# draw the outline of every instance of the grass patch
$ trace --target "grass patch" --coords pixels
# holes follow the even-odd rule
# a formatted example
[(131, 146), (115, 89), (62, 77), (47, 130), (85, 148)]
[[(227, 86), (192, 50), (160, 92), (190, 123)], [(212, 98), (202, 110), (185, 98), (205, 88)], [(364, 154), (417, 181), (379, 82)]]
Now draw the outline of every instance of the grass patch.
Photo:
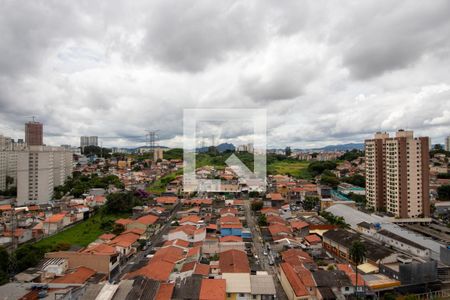
[(290, 175), (296, 178), (303, 179), (311, 179), (312, 175), (308, 172), (308, 168), (309, 162), (303, 161), (278, 161), (270, 163), (267, 167), (268, 174), (275, 175)]
[(146, 190), (151, 193), (157, 194), (160, 195), (164, 192), (166, 191), (166, 187), (168, 183), (174, 180), (178, 176), (183, 174), (183, 169), (180, 169), (176, 171), (166, 175), (157, 180), (148, 186)]
[(77, 224), (70, 228), (50, 237), (44, 239), (34, 244), (35, 247), (42, 248), (49, 248), (60, 243), (66, 243), (72, 245), (86, 246), (90, 243), (96, 240), (98, 236), (105, 232), (101, 228), (101, 224), (110, 220), (115, 220), (122, 217), (127, 217), (127, 214), (120, 214), (114, 215), (102, 213), (98, 213), (93, 216), (87, 220)]

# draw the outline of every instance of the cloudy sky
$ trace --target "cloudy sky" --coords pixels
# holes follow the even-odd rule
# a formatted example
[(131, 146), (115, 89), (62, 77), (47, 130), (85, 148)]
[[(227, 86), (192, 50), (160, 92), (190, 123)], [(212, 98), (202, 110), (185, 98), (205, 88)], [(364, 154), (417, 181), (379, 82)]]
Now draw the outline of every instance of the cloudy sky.
[[(181, 146), (183, 138), (183, 108), (267, 108), (269, 146), (313, 147), (346, 142), (361, 142), (377, 130), (394, 131), (399, 128), (412, 129), (421, 135), (429, 135), (434, 143), (442, 143), (444, 136), (450, 133), (450, 1), (427, 1), (277, 1), (251, 0), (233, 1), (189, 0), (133, 1), (50, 1), (0, 0), (0, 133), (17, 138), (23, 138), (23, 124), (34, 115), (45, 124), (45, 143), (78, 145), (80, 135), (99, 135), (104, 145), (132, 146), (144, 144), (145, 130), (158, 129), (163, 145)], [(225, 134), (229, 141), (244, 140), (248, 133), (236, 125)]]

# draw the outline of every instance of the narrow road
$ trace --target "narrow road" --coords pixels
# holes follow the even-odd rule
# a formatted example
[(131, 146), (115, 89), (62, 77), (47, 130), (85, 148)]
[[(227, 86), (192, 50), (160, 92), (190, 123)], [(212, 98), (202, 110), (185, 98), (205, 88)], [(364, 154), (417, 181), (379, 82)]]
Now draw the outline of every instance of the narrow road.
[(277, 299), (286, 300), (288, 299), (285, 293), (277, 276), (276, 267), (269, 264), (269, 260), (267, 255), (264, 255), (264, 248), (263, 239), (259, 227), (256, 223), (250, 207), (250, 200), (245, 201), (245, 208), (247, 224), (251, 231), (253, 240), (253, 244), (255, 252), (259, 259), (262, 269), (268, 272), (273, 277), (277, 294)]

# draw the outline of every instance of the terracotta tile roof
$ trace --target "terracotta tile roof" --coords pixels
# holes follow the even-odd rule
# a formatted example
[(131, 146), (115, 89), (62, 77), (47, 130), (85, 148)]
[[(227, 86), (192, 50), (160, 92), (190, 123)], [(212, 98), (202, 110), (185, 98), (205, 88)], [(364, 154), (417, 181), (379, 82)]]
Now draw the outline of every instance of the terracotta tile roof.
[(113, 255), (117, 253), (116, 249), (114, 247), (107, 244), (101, 243), (82, 250), (82, 253), (88, 253), (102, 255)]
[(296, 220), (297, 221), (292, 221), (290, 224), (293, 229), (301, 229), (309, 226), (309, 223), (308, 223), (304, 221)]
[(106, 233), (101, 235), (100, 234), (99, 239), (104, 240), (112, 240), (115, 236), (116, 238), (116, 235), (111, 233)]
[(222, 243), (225, 242), (243, 242), (243, 239), (241, 237), (235, 236), (224, 236), (226, 237), (222, 237), (218, 240)]
[(226, 298), (226, 280), (224, 279), (203, 279), (201, 285), (199, 299), (202, 300), (225, 300)]
[(223, 224), (222, 223), (221, 228), (241, 228), (243, 227), (242, 224)]
[(182, 268), (180, 269), (180, 273), (191, 271), (193, 271), (197, 262), (193, 261), (191, 262), (190, 262), (183, 264)]
[(160, 286), (158, 291), (155, 297), (155, 300), (168, 300), (172, 299), (172, 296), (174, 289), (175, 284), (173, 283), (162, 283)]
[(200, 254), (201, 246), (195, 246), (197, 247), (190, 248), (187, 253), (186, 256), (187, 257), (195, 256)]
[(229, 207), (224, 208), (220, 209), (220, 215), (229, 214), (230, 214), (230, 213), (235, 215), (238, 214), (238, 210), (235, 208)]
[(286, 225), (287, 223), (284, 219), (279, 216), (275, 215), (270, 215), (266, 217), (267, 222), (270, 224), (274, 224), (276, 223)]
[(125, 230), (122, 234), (128, 233), (132, 233), (137, 235), (140, 236), (144, 234), (146, 230), (142, 228), (133, 228)]
[(311, 272), (302, 265), (298, 265), (300, 266), (293, 266), (293, 267), (295, 271), (298, 275), (306, 287), (315, 287), (316, 285), (316, 284), (313, 277)]
[(51, 216), (44, 221), (46, 223), (57, 223), (62, 221), (66, 215), (65, 213), (61, 213), (59, 214), (55, 214)]
[(266, 196), (269, 196), (267, 197), (273, 201), (284, 201), (284, 200), (283, 196), (279, 193), (270, 193)]
[(316, 234), (311, 234), (307, 236), (304, 239), (310, 244), (317, 244), (322, 242), (321, 238)]
[(205, 228), (213, 230), (217, 230), (217, 225), (215, 224), (210, 224)]
[(281, 268), (283, 271), (296, 296), (298, 297), (305, 296), (309, 295), (309, 294), (305, 286), (300, 278), (293, 268), (292, 266), (287, 263), (281, 263)]
[[(350, 279), (354, 287), (355, 284), (356, 286), (356, 274), (351, 266), (347, 264), (337, 264), (338, 271), (339, 270), (344, 271), (346, 274)], [(361, 274), (358, 274), (358, 286), (364, 286), (366, 285), (364, 280)]]
[(138, 222), (148, 226), (153, 224), (157, 222), (158, 218), (159, 217), (150, 214), (141, 217), (136, 220), (136, 222)]
[(300, 249), (290, 249), (285, 251), (281, 252), (281, 254), (283, 261), (287, 262), (293, 266), (300, 265), (304, 263), (310, 263), (314, 262), (313, 258), (306, 252)]
[(129, 247), (139, 239), (139, 236), (133, 233), (129, 232), (130, 233), (124, 233), (116, 237), (112, 240), (111, 239), (110, 245), (117, 246), (125, 247)]
[(212, 205), (212, 199), (192, 199), (188, 200), (184, 200), (184, 204), (189, 205)]
[(174, 239), (176, 240), (166, 241), (163, 245), (163, 247), (174, 246), (176, 246), (184, 248), (188, 248), (189, 247), (189, 243), (190, 242), (179, 239)]
[(187, 222), (196, 223), (197, 223), (202, 220), (201, 219), (199, 216), (191, 215), (192, 216), (187, 216), (182, 218), (179, 222), (179, 224), (183, 225), (183, 223)]
[(28, 205), (28, 210), (31, 211), (39, 211), (40, 209), (41, 208), (37, 205), (30, 205), (29, 207)]
[(156, 198), (156, 202), (160, 204), (175, 204), (178, 200), (178, 198), (174, 196), (161, 196), (163, 197), (158, 197)]
[(268, 227), (268, 229), (272, 236), (275, 236), (281, 234), (279, 233), (283, 233), (290, 234), (291, 233), (291, 229), (288, 227), (284, 225), (278, 224), (273, 224)]
[(175, 284), (173, 283), (162, 283), (160, 286), (158, 291), (155, 297), (155, 300), (168, 300), (172, 299), (172, 296), (174, 289)]
[(239, 199), (235, 199), (233, 202), (233, 205), (244, 205), (244, 200)]
[(238, 217), (228, 216), (224, 216), (219, 219), (219, 223), (220, 225), (229, 224), (241, 224), (241, 223)]
[(173, 246), (169, 246), (167, 247), (161, 248), (155, 253), (153, 258), (151, 259), (154, 260), (161, 260), (166, 261), (172, 263), (176, 263), (184, 259), (185, 255), (184, 250), (178, 247)]
[(122, 219), (118, 219), (114, 222), (117, 224), (122, 225), (124, 226), (133, 222), (134, 221), (130, 219), (126, 219), (120, 218)]
[(129, 273), (126, 277), (127, 279), (131, 279), (138, 276), (144, 276), (151, 279), (159, 281), (167, 281), (170, 275), (174, 268), (175, 265), (176, 264), (161, 260), (156, 260), (152, 259), (147, 265), (133, 272)]
[(196, 227), (192, 225), (181, 225), (183, 226), (179, 226), (176, 228), (171, 230), (170, 233), (179, 232), (181, 231), (187, 234), (188, 235), (193, 235), (196, 229)]
[(208, 276), (210, 272), (210, 266), (206, 264), (196, 263), (193, 274), (205, 276)]
[(0, 205), (0, 211), (7, 211), (12, 209), (11, 205), (7, 204), (5, 205)]
[(63, 283), (78, 284), (82, 284), (86, 282), (89, 278), (96, 274), (96, 271), (86, 267), (78, 267), (74, 272), (55, 279), (50, 282), (53, 283)]
[(233, 249), (227, 251), (221, 252), (219, 258), (219, 266), (222, 273), (250, 273), (250, 269), (249, 264), (246, 253), (242, 251)]
[(270, 212), (271, 213), (275, 213), (279, 215), (280, 214), (278, 209), (270, 207), (264, 207), (266, 208), (262, 208), (261, 211), (262, 214), (266, 214)]

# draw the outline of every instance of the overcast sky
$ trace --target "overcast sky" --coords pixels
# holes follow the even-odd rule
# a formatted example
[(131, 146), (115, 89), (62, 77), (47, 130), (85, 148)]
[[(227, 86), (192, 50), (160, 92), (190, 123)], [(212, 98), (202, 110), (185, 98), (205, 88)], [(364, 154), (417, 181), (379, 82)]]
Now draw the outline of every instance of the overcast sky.
[[(267, 108), (269, 147), (283, 147), (287, 145), (303, 148), (350, 142), (361, 142), (379, 130), (395, 131), (400, 128), (415, 130), (417, 135), (429, 135), (434, 143), (443, 143), (443, 138), (450, 133), (450, 1), (297, 1), (258, 0), (226, 1), (163, 0), (159, 1), (32, 1), (0, 0), (0, 133), (23, 139), (23, 125), (33, 114), (44, 124), (46, 144), (79, 144), (79, 135), (99, 135), (105, 146), (143, 145), (145, 129), (158, 129), (164, 146), (182, 146), (183, 108)], [(229, 141), (245, 141), (248, 132), (237, 127), (226, 132)]]

